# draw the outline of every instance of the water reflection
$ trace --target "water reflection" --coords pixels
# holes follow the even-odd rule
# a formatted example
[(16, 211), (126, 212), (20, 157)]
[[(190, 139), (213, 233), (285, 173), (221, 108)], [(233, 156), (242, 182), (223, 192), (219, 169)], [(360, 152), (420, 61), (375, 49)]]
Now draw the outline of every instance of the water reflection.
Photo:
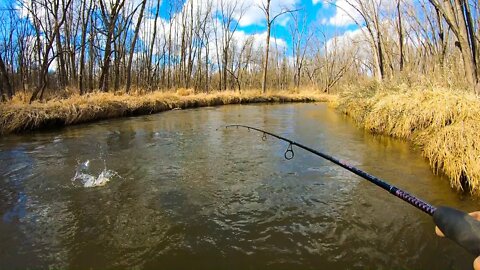
[[(188, 269), (195, 268), (218, 269), (271, 268), (275, 269), (364, 268), (386, 269), (395, 268), (461, 268), (470, 266), (472, 258), (457, 246), (434, 237), (432, 221), (422, 213), (335, 165), (295, 148), (295, 160), (287, 161), (282, 158), (287, 144), (269, 138), (265, 143), (261, 139), (261, 134), (249, 133), (245, 130), (226, 130), (220, 127), (234, 123), (254, 125), (288, 137), (344, 159), (435, 204), (446, 204), (468, 210), (478, 208), (477, 202), (451, 191), (445, 179), (433, 176), (425, 160), (407, 144), (384, 137), (370, 135), (355, 127), (351, 121), (321, 104), (230, 106), (168, 112), (156, 115), (114, 120), (21, 136), (10, 136), (0, 139), (0, 212), (0, 268), (123, 268), (127, 267)], [(107, 183), (104, 187), (86, 189), (71, 182), (79, 162), (104, 159), (106, 169), (117, 172), (122, 178)]]

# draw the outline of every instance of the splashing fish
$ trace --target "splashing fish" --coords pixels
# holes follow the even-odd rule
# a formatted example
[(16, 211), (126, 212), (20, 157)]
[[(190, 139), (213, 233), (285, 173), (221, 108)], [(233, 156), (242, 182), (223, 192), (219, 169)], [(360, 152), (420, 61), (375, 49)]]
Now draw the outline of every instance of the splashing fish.
[(117, 172), (108, 169), (104, 165), (104, 169), (100, 172), (98, 176), (96, 176), (90, 172), (90, 159), (80, 164), (76, 167), (75, 176), (72, 178), (72, 182), (78, 182), (82, 184), (85, 188), (92, 187), (99, 187), (104, 186), (115, 176), (119, 176)]

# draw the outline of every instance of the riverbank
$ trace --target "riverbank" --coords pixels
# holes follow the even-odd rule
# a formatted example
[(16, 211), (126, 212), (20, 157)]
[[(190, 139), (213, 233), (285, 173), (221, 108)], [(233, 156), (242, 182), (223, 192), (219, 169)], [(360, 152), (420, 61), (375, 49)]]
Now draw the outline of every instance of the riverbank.
[(9, 103), (0, 104), (0, 134), (16, 133), (51, 127), (59, 127), (119, 117), (151, 114), (169, 110), (233, 104), (288, 102), (316, 102), (329, 101), (332, 96), (307, 92), (294, 93), (280, 92), (262, 94), (258, 91), (234, 92), (218, 92), (210, 94), (194, 94), (189, 90), (173, 92), (155, 92), (146, 94), (130, 95), (125, 94), (117, 95), (110, 93), (97, 93), (80, 96), (74, 96), (64, 99), (55, 99), (45, 102), (36, 102), (29, 104), (24, 101), (15, 100)]
[(382, 134), (409, 140), (421, 149), (424, 156), (430, 161), (430, 165), (436, 173), (442, 171), (449, 177), (451, 186), (457, 190), (467, 191), (479, 197), (480, 190), (480, 100), (473, 94), (459, 90), (429, 87), (414, 87), (398, 86), (392, 87), (371, 85), (360, 88), (357, 87), (349, 89), (340, 95), (335, 105), (340, 111), (354, 118), (358, 124), (373, 133)]
[(119, 117), (151, 114), (169, 110), (233, 104), (285, 102), (329, 102), (340, 111), (352, 117), (361, 126), (373, 133), (382, 134), (409, 140), (421, 149), (424, 156), (429, 159), (431, 165), (435, 172), (443, 172), (449, 177), (451, 186), (457, 190), (465, 190), (480, 196), (480, 120), (480, 101), (475, 95), (457, 90), (437, 88), (390, 86), (365, 85), (349, 88), (338, 97), (306, 91), (294, 94), (286, 92), (269, 93), (264, 95), (257, 91), (250, 91), (242, 93), (230, 92), (218, 92), (210, 94), (194, 94), (190, 91), (166, 92), (155, 92), (147, 94), (117, 95), (110, 93), (97, 93), (63, 99), (54, 99), (47, 102), (35, 102), (31, 104), (17, 99), (9, 103), (0, 104), (0, 134), (24, 132), (44, 128), (59, 127)]

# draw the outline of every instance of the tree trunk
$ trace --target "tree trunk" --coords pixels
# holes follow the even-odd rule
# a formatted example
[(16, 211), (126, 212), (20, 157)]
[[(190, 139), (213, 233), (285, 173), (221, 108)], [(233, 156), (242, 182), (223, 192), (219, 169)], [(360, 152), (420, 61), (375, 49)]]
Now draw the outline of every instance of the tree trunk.
[(117, 35), (115, 35), (116, 25), (118, 17), (120, 11), (123, 7), (125, 0), (116, 0), (110, 8), (105, 7), (104, 0), (100, 0), (99, 2), (101, 6), (101, 11), (104, 23), (107, 27), (107, 31), (104, 56), (103, 62), (101, 68), (101, 73), (99, 83), (99, 87), (101, 91), (106, 92), (109, 90), (109, 78), (110, 65), (112, 50), (112, 44), (114, 37), (116, 40)]
[(80, 93), (81, 96), (85, 93), (84, 84), (85, 62), (86, 41), (87, 33), (87, 28), (90, 15), (91, 12), (92, 0), (89, 1), (89, 7), (87, 11), (86, 6), (86, 0), (83, 4), (82, 11), (83, 9), (82, 16), (82, 30), (80, 48), (81, 49), (79, 63), (80, 66), (78, 80), (78, 85)]
[(474, 70), (473, 70), (475, 82), (474, 89), (475, 87), (475, 92), (480, 93), (480, 76), (479, 72), (480, 72), (479, 62), (480, 62), (478, 50), (478, 44), (477, 37), (475, 31), (475, 24), (474, 26), (472, 15), (468, 1), (462, 1), (463, 7), (463, 13), (465, 21), (466, 33), (467, 31), (471, 52), (472, 62)]
[[(7, 97), (6, 99), (11, 99), (13, 95), (13, 90), (9, 80), (8, 73), (2, 57), (0, 53), (0, 77), (2, 80), (1, 84), (0, 82), (0, 87), (5, 90)], [(2, 99), (4, 99), (4, 95), (3, 90), (0, 94), (2, 97)]]
[(150, 88), (152, 81), (152, 62), (154, 47), (156, 37), (157, 33), (157, 24), (159, 16), (161, 0), (157, 0), (156, 10), (155, 12), (154, 27), (152, 36), (152, 40), (150, 46), (150, 48), (148, 54), (147, 73), (147, 83)]
[(464, 62), (465, 68), (466, 77), (469, 83), (475, 87), (477, 84), (477, 75), (476, 71), (475, 58), (473, 52), (473, 44), (470, 44), (469, 39), (469, 35), (467, 27), (467, 22), (464, 16), (464, 7), (461, 6), (466, 4), (464, 3), (460, 3), (459, 0), (455, 0), (455, 9), (456, 15), (459, 21), (458, 25), (459, 27), (459, 34), (457, 37), (460, 44), (460, 48), (462, 53), (462, 57)]
[[(167, 79), (167, 89), (170, 89), (171, 87), (171, 56), (173, 52), (172, 51), (172, 24), (173, 20), (171, 18), (169, 21), (169, 26), (168, 45), (168, 52)], [(172, 12), (170, 12), (170, 16), (172, 16)]]
[(267, 83), (267, 78), (268, 62), (269, 54), (270, 34), (271, 29), (270, 14), (270, 1), (272, 0), (267, 0), (267, 5), (265, 10), (267, 26), (267, 36), (266, 41), (265, 56), (263, 73), (262, 88), (262, 93), (264, 94), (266, 93)]
[[(67, 53), (68, 51), (67, 58), (67, 73), (69, 80), (67, 84), (73, 83), (75, 85), (77, 82), (76, 59), (76, 41), (78, 30), (78, 25), (80, 21), (80, 17), (75, 24), (76, 28), (72, 36), (72, 27), (74, 27), (73, 19), (72, 15), (70, 21), (69, 19), (69, 24), (65, 23), (65, 29), (66, 47)], [(73, 12), (72, 7), (69, 9), (70, 15)], [(81, 13), (83, 14), (85, 12), (85, 11)]]
[[(479, 94), (480, 87), (477, 74), (476, 56), (476, 52), (473, 52), (473, 48), (476, 48), (476, 42), (475, 40), (471, 43), (469, 36), (475, 32), (468, 27), (471, 25), (469, 21), (468, 2), (463, 0), (445, 1), (441, 3), (436, 0), (428, 0), (441, 14), (455, 35), (461, 52), (464, 65), (465, 76), (467, 81), (473, 88)], [(476, 35), (471, 37), (475, 39)]]
[(116, 93), (120, 87), (120, 68), (121, 56), (123, 51), (121, 47), (120, 41), (116, 38), (114, 41), (114, 50), (113, 55), (114, 53), (113, 66), (114, 90)]
[(404, 47), (403, 49), (404, 43), (403, 32), (402, 17), (400, 5), (401, 4), (401, 0), (397, 0), (397, 5), (398, 23), (398, 27), (399, 47), (399, 58), (400, 56), (399, 62), (400, 68), (399, 66), (400, 71), (403, 71), (404, 67)]
[(208, 38), (209, 37), (205, 36), (207, 40), (206, 41), (206, 48), (205, 65), (205, 90), (208, 94), (209, 90), (209, 48), (208, 44), (209, 44)]
[(228, 49), (227, 45), (226, 45), (223, 51), (223, 72), (222, 89), (220, 89), (225, 91), (227, 88), (227, 79), (228, 59)]
[(55, 36), (56, 44), (56, 48), (58, 56), (57, 59), (58, 59), (59, 83), (60, 89), (64, 89), (67, 85), (68, 78), (67, 77), (67, 73), (65, 65), (64, 49), (63, 49), (60, 37), (60, 31), (57, 31), (56, 35)]
[(111, 48), (112, 38), (112, 34), (109, 30), (109, 33), (107, 37), (105, 48), (105, 54), (101, 70), (101, 74), (99, 84), (99, 89), (104, 92), (107, 92), (109, 87), (109, 71), (111, 54), (112, 52)]
[(141, 4), (142, 5), (135, 29), (134, 35), (130, 48), (128, 61), (127, 68), (126, 88), (126, 92), (129, 93), (131, 85), (131, 72), (133, 57), (135, 49), (135, 47), (139, 32), (141, 23), (142, 20), (145, 7), (147, 1), (143, 0)]
[(89, 37), (89, 68), (88, 87), (90, 92), (93, 92), (94, 88), (94, 67), (95, 61), (94, 42), (95, 36), (96, 34), (94, 30), (93, 23), (94, 23), (93, 16), (91, 16), (90, 30)]
[[(48, 69), (53, 59), (50, 59), (50, 53), (53, 47), (56, 37), (59, 32), (61, 27), (64, 23), (66, 18), (66, 11), (73, 0), (69, 0), (64, 7), (62, 17), (58, 21), (59, 7), (58, 3), (52, 5), (51, 9), (49, 10), (54, 18), (53, 27), (50, 35), (45, 37), (46, 42), (45, 47), (43, 54), (40, 59), (41, 63), (40, 68), (38, 75), (38, 82), (37, 86), (30, 99), (31, 104), (37, 97), (40, 92), (40, 99), (43, 99), (44, 90), (46, 89), (48, 77)], [(37, 40), (41, 40), (40, 39), (40, 33), (37, 28)], [(39, 19), (34, 15), (36, 18), (36, 23), (39, 27)], [(41, 53), (39, 48), (39, 58)], [(39, 41), (38, 42), (39, 46), (41, 46)]]

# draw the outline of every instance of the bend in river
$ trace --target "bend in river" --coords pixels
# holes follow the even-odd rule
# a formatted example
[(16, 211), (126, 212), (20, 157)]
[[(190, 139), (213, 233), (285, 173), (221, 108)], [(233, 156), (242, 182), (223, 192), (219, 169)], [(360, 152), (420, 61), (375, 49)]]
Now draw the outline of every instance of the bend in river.
[(241, 130), (221, 128), (228, 124), (247, 124), (273, 132), (345, 160), (435, 205), (448, 205), (467, 211), (478, 210), (478, 201), (451, 191), (447, 180), (433, 175), (426, 160), (407, 143), (381, 136), (373, 136), (358, 128), (348, 119), (322, 104), (284, 104), (280, 105), (239, 105), (165, 112), (160, 114), (69, 127), (61, 130), (0, 138), (0, 268), (123, 268), (127, 267), (181, 269), (320, 269), (389, 269), (393, 268), (438, 269), (461, 269), (471, 267), (472, 257), (449, 240), (437, 238), (434, 234), (434, 224), (430, 217), (368, 182), (327, 161), (294, 147), (296, 157), (290, 161), (283, 159), (287, 144), (269, 137), (264, 143), (260, 134)]

